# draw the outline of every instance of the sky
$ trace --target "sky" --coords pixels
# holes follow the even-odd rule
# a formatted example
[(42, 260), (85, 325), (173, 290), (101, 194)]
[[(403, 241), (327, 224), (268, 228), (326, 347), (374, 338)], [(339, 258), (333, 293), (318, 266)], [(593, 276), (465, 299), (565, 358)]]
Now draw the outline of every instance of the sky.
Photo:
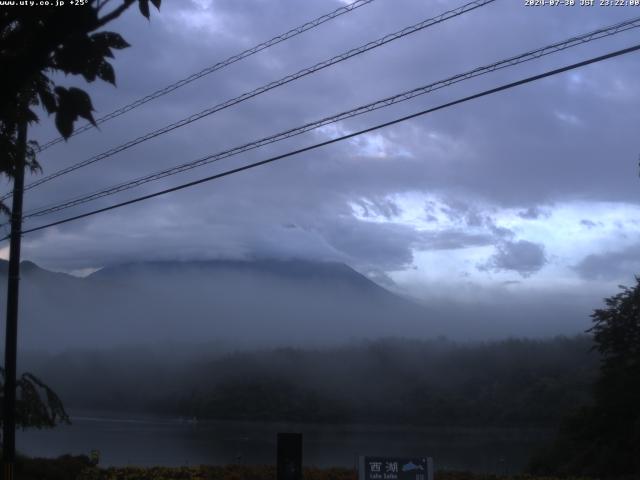
[[(203, 185), (24, 236), (23, 256), (46, 268), (82, 275), (108, 265), (143, 260), (188, 260), (226, 258), (300, 258), (344, 262), (391, 290), (423, 301), (492, 306), (504, 313), (541, 304), (572, 307), (588, 323), (587, 313), (640, 273), (640, 179), (638, 175), (640, 106), (640, 53), (633, 53), (456, 106)], [(640, 7), (543, 6), (529, 7), (519, 0), (500, 0), (278, 88), (27, 192), (25, 210), (55, 203), (275, 133), (610, 24), (640, 15)], [(87, 85), (80, 77), (59, 77), (59, 85), (83, 87), (91, 94), (97, 117), (349, 2), (333, 0), (165, 0), (149, 22), (133, 9), (109, 26), (133, 46), (116, 53), (117, 88), (98, 82)], [(40, 154), (45, 175), (301, 69), (463, 4), (457, 1), (376, 0), (341, 17), (212, 74)], [(640, 29), (633, 30), (471, 80), (244, 154), (43, 218), (26, 221), (27, 228), (193, 180), (400, 117), (528, 76), (639, 43)], [(43, 113), (40, 124), (30, 129), (30, 138), (43, 142), (56, 137), (52, 120)], [(7, 257), (6, 241), (0, 252)]]

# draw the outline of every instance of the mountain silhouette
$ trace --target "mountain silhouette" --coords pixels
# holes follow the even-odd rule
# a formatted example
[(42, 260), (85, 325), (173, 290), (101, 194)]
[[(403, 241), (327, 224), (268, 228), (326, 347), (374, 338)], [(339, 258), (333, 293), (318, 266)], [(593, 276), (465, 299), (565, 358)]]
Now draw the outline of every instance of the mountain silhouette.
[[(21, 305), (19, 339), (24, 348), (55, 351), (70, 348), (96, 348), (123, 345), (157, 344), (169, 341), (182, 342), (221, 342), (230, 346), (249, 347), (298, 344), (321, 345), (343, 342), (350, 339), (386, 336), (422, 337), (440, 334), (430, 320), (426, 309), (385, 289), (346, 265), (341, 263), (270, 259), (247, 261), (236, 260), (141, 262), (106, 267), (84, 278), (48, 271), (31, 262), (22, 262)], [(0, 263), (0, 274), (6, 279), (7, 263)], [(0, 295), (0, 308), (5, 308), (5, 295)], [(6, 280), (1, 285), (6, 291)]]

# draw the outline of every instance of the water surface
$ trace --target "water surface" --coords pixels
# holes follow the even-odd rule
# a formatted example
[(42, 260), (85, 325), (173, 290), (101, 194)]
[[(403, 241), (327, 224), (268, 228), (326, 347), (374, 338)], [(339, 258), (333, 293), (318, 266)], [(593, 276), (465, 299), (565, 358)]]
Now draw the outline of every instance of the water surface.
[(100, 450), (102, 466), (151, 465), (170, 466), (237, 463), (250, 464), (275, 464), (276, 434), (280, 432), (303, 432), (304, 465), (327, 467), (332, 466), (354, 467), (357, 454), (409, 456), (432, 456), (437, 468), (470, 470), (475, 472), (516, 473), (524, 468), (532, 451), (550, 438), (550, 431), (541, 429), (469, 428), (414, 428), (406, 426), (381, 425), (330, 425), (224, 421), (191, 422), (185, 419), (134, 415), (112, 414), (101, 412), (77, 412), (72, 416), (72, 425), (49, 430), (29, 430), (17, 433), (17, 447), (20, 452), (33, 456), (53, 457), (68, 453), (87, 454), (93, 449)]

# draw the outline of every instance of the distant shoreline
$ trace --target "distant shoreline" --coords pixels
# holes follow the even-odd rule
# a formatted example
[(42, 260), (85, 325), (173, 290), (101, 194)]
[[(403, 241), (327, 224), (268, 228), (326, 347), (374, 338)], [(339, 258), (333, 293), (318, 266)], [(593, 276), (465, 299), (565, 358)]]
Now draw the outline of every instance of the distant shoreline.
[(512, 431), (516, 432), (528, 431), (532, 432), (549, 433), (557, 429), (555, 424), (543, 425), (515, 424), (494, 425), (472, 424), (457, 424), (447, 425), (435, 423), (431, 424), (390, 423), (369, 421), (328, 422), (246, 419), (198, 418), (194, 424), (189, 417), (183, 417), (166, 414), (155, 414), (147, 412), (94, 410), (86, 409), (68, 409), (71, 421), (90, 422), (104, 422), (138, 424), (190, 425), (204, 427), (208, 427), (228, 425), (254, 427), (259, 425), (272, 426), (281, 426), (285, 429), (291, 426), (306, 427), (321, 430), (333, 431), (337, 428), (366, 432), (375, 431), (387, 431), (392, 432), (413, 431), (418, 432), (422, 431), (458, 433), (480, 431), (502, 433)]

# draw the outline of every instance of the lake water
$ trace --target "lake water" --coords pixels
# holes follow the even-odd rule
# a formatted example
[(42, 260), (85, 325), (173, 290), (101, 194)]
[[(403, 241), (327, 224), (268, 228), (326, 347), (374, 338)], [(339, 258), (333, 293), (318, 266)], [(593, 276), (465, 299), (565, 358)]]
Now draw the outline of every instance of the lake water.
[(90, 412), (77, 412), (72, 416), (72, 425), (49, 430), (17, 432), (17, 450), (30, 456), (53, 457), (68, 453), (87, 454), (93, 449), (100, 450), (102, 466), (151, 465), (174, 466), (186, 465), (242, 463), (247, 464), (275, 464), (276, 436), (278, 432), (303, 432), (304, 465), (327, 467), (332, 466), (354, 467), (356, 454), (410, 456), (432, 456), (437, 469), (466, 470), (497, 473), (517, 473), (525, 467), (532, 451), (550, 438), (551, 433), (547, 430), (527, 429), (429, 428), (353, 425), (312, 425), (306, 424), (216, 421), (192, 423), (179, 419)]

